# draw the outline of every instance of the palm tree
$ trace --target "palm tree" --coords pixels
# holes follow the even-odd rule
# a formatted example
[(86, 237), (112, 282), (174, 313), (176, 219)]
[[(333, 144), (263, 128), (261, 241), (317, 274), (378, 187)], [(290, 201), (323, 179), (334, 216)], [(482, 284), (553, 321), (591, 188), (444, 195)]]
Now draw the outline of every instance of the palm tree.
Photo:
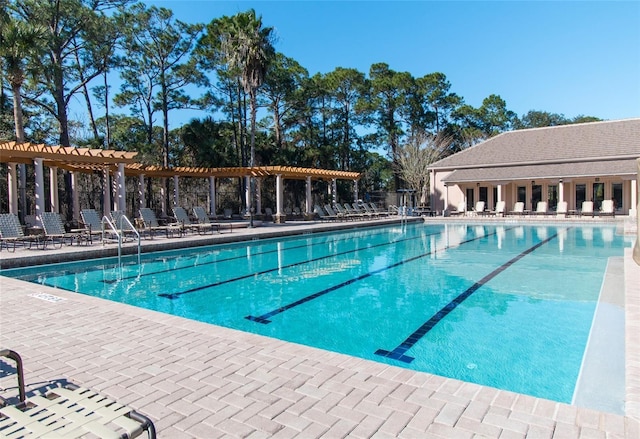
[[(0, 70), (5, 72), (7, 82), (10, 84), (12, 92), (14, 120), (16, 141), (22, 143), (25, 139), (21, 91), (26, 75), (28, 58), (38, 56), (42, 51), (42, 43), (44, 39), (45, 29), (14, 18), (3, 8), (4, 13), (0, 15), (0, 66)], [(20, 203), (22, 207), (19, 211), (21, 218), (26, 212), (26, 168), (24, 164), (19, 164), (20, 184)]]
[[(250, 155), (250, 167), (255, 166), (255, 141), (257, 102), (257, 91), (263, 83), (270, 63), (275, 55), (275, 50), (273, 46), (273, 27), (263, 27), (262, 17), (256, 17), (255, 11), (252, 9), (246, 12), (238, 14), (231, 19), (223, 21), (224, 25), (221, 35), (221, 49), (231, 70), (238, 70), (241, 83), (244, 90), (249, 96), (251, 120)], [(252, 177), (250, 185), (251, 205), (255, 196), (255, 185)], [(247, 206), (252, 214), (252, 206)]]

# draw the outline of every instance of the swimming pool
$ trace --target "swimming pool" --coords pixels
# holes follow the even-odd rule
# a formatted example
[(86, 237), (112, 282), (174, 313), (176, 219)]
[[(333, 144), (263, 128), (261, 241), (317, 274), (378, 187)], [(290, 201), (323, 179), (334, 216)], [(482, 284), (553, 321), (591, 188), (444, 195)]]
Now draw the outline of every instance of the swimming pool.
[(300, 236), (286, 239), (257, 241), (144, 255), (142, 263), (119, 266), (111, 259), (2, 271), (3, 275), (207, 322), (386, 363), (563, 402), (571, 402), (609, 256), (621, 256), (625, 243), (612, 226), (552, 226), (432, 224), (405, 224), (381, 228)]

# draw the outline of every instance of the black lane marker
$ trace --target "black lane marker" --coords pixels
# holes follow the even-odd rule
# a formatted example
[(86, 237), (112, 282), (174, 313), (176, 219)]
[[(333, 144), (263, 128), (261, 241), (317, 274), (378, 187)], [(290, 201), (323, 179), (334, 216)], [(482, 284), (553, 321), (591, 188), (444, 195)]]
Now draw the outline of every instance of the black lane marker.
[[(162, 293), (157, 296), (170, 299), (177, 299), (182, 295), (195, 292), (233, 282), (273, 272), (283, 269), (289, 268), (338, 256), (356, 252), (361, 250), (396, 244), (400, 242), (417, 239), (415, 236), (397, 240), (395, 241), (382, 243), (344, 251), (302, 261), (281, 266), (257, 272), (248, 273), (248, 274), (218, 282), (211, 284), (204, 285), (180, 292), (176, 293)], [(426, 236), (431, 236), (441, 234), (441, 232), (423, 235)]]
[(396, 348), (390, 351), (379, 349), (374, 354), (407, 363), (413, 362), (414, 357), (404, 355), (406, 351), (410, 349), (438, 323), (459, 305), (482, 286), (499, 274), (524, 257), (556, 237), (557, 234), (556, 234), (542, 241), (510, 260), (493, 271), (477, 282), (442, 308), (432, 317), (421, 326)]
[[(190, 269), (197, 267), (193, 265), (191, 266), (187, 266), (161, 270), (137, 275), (133, 275), (111, 280), (102, 279), (103, 283), (111, 284), (130, 279), (135, 279), (146, 276), (150, 276), (171, 271), (172, 272), (179, 270)], [(216, 264), (220, 262), (225, 262), (237, 259), (245, 259), (247, 254), (220, 259), (196, 265), (199, 267), (212, 264)], [(274, 249), (273, 250), (269, 250), (252, 254), (251, 256), (259, 256), (284, 250)], [(294, 250), (301, 248), (309, 247), (306, 243), (301, 245), (285, 248), (284, 251)], [(326, 245), (326, 242), (318, 242), (310, 246), (311, 247), (319, 245)], [(372, 234), (368, 236), (380, 235), (384, 233), (381, 232), (379, 233)], [(345, 242), (343, 240), (337, 242)]]
[[(308, 296), (304, 297), (299, 300), (278, 308), (260, 316), (246, 316), (245, 319), (264, 324), (270, 323), (270, 318), (278, 314), (322, 296), (338, 289), (374, 275), (396, 267), (425, 257), (437, 252), (451, 248), (451, 246), (446, 246), (440, 249), (435, 249), (426, 253), (410, 258), (362, 275)], [(492, 233), (463, 241), (456, 245), (457, 246), (497, 234), (497, 231)]]

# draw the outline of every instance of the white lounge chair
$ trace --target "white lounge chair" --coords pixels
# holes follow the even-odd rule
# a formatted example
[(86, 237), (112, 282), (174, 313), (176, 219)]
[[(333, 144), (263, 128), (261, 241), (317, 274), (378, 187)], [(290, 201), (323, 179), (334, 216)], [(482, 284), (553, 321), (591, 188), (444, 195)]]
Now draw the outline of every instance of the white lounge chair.
[(485, 206), (485, 202), (483, 201), (479, 201), (475, 203), (474, 212), (477, 215), (483, 215), (485, 214), (484, 210)]
[(513, 210), (508, 213), (511, 215), (523, 215), (524, 213), (524, 203), (522, 202), (516, 202)]
[(569, 212), (568, 213), (567, 201), (563, 201), (558, 203), (556, 210), (556, 215), (558, 216), (562, 216), (567, 217)]
[(601, 206), (601, 208), (599, 214), (602, 216), (615, 216), (615, 209), (613, 200), (603, 200)]
[(548, 213), (548, 203), (545, 201), (539, 201), (536, 206), (535, 215), (547, 215)]
[(457, 210), (451, 212), (451, 215), (455, 215), (457, 216), (466, 214), (466, 202), (463, 201), (457, 204)]
[(583, 201), (582, 206), (580, 212), (580, 216), (589, 216), (594, 217), (593, 201)]
[(496, 203), (495, 210), (490, 213), (495, 216), (501, 215), (502, 216), (506, 215), (505, 214), (505, 209), (506, 205), (505, 201), (499, 201)]

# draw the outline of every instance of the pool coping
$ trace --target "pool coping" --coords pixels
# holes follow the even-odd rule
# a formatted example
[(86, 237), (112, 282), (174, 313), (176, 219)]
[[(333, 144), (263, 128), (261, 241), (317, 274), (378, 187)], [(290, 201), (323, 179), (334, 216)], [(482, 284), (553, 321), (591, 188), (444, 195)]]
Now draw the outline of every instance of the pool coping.
[[(23, 354), (30, 389), (35, 389), (52, 380), (68, 379), (96, 389), (151, 416), (160, 428), (159, 437), (229, 437), (233, 436), (332, 437), (471, 437), (478, 435), (485, 437), (619, 437), (636, 438), (640, 436), (640, 284), (640, 268), (631, 259), (631, 249), (625, 249), (626, 395), (625, 416), (595, 411), (373, 362), (172, 316), (100, 299), (0, 277), (0, 344)], [(64, 299), (56, 302), (48, 301), (46, 294)]]

